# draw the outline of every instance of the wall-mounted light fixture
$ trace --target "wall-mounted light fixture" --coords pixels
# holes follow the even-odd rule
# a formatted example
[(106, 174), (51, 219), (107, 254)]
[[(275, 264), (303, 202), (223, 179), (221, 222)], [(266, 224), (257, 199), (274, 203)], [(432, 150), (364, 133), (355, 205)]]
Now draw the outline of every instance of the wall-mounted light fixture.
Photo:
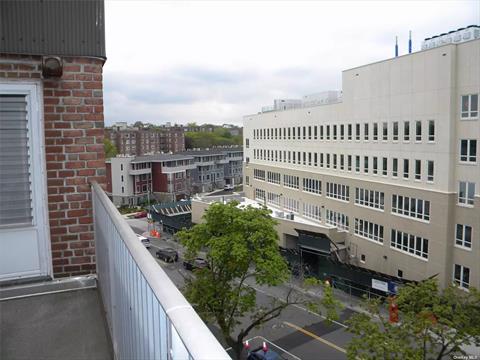
[(52, 56), (44, 56), (42, 59), (42, 74), (44, 78), (61, 77), (63, 73), (63, 62), (61, 58), (60, 57)]

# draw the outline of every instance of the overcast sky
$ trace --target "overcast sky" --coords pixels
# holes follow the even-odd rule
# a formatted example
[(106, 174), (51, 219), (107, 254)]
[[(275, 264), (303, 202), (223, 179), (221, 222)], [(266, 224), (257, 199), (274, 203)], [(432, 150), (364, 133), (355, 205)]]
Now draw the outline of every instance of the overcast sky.
[(189, 122), (222, 124), (227, 123), (241, 124), (243, 115), (259, 112), (262, 106), (273, 104), (273, 98), (299, 98), (304, 95), (327, 90), (341, 90), (341, 70), (393, 57), (395, 35), (399, 36), (400, 55), (407, 52), (408, 31), (413, 30), (413, 51), (418, 51), (424, 38), (473, 24), (480, 24), (480, 0), (458, 1), (370, 1), (317, 1), (300, 2), (276, 1), (214, 1), (210, 2), (148, 1), (107, 1), (105, 2), (107, 61), (104, 68), (105, 112), (107, 126), (117, 121), (185, 124)]

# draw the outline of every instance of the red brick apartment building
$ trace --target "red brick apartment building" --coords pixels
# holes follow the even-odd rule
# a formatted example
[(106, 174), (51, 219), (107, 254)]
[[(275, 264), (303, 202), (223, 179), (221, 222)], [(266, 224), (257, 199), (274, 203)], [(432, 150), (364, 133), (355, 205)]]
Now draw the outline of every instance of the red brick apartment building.
[(102, 67), (105, 62), (104, 17), (103, 1), (74, 2), (66, 1), (0, 1), (0, 7), (2, 32), (0, 46), (0, 239), (0, 281), (33, 278), (62, 277), (96, 272), (91, 193), (91, 182), (106, 183), (103, 142), (104, 130), (103, 86)]
[(174, 152), (172, 153), (180, 152), (185, 150), (185, 135), (182, 127), (175, 126), (171, 127), (151, 128), (136, 128), (128, 125), (124, 122), (118, 123), (111, 127), (105, 129), (105, 135), (116, 147), (119, 154), (141, 156), (139, 155)]

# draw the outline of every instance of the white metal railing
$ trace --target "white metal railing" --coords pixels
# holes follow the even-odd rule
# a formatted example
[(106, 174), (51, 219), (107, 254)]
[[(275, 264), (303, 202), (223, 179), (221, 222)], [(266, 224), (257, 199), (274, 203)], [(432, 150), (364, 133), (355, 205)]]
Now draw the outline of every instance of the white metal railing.
[(98, 184), (94, 183), (92, 187), (92, 197), (94, 209), (94, 218), (98, 283), (105, 309), (116, 359), (159, 359), (200, 360), (231, 359), (194, 310), (137, 238), (133, 231), (121, 216)]

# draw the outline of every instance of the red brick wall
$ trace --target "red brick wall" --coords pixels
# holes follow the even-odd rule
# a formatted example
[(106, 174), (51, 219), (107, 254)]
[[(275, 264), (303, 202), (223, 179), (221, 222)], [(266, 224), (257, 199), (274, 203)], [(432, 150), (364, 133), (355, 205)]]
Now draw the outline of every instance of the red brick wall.
[(167, 190), (167, 180), (166, 175), (162, 173), (161, 164), (161, 163), (154, 162), (153, 164), (152, 162), (152, 186), (153, 192), (166, 192)]
[[(103, 185), (106, 183), (103, 141), (104, 131), (102, 67), (104, 62), (102, 59), (79, 57), (64, 57), (63, 77), (59, 79), (42, 79), (44, 97), (43, 122), (44, 120), (49, 217), (54, 277), (71, 276), (95, 272), (94, 239), (90, 182), (95, 180)], [(4, 55), (0, 54), (0, 78), (20, 81), (24, 79), (41, 79), (41, 58), (36, 56)]]

